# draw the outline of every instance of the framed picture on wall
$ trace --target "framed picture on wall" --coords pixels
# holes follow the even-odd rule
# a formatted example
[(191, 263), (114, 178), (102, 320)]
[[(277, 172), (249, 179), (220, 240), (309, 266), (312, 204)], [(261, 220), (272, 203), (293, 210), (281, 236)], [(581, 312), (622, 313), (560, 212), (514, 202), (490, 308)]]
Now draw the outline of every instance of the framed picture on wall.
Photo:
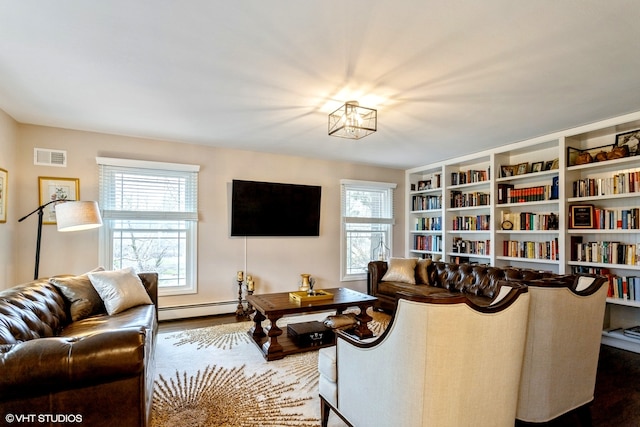
[[(75, 201), (80, 200), (79, 187), (79, 178), (42, 177), (38, 177), (39, 187), (39, 204), (43, 205), (51, 201)], [(52, 203), (44, 209), (43, 224), (56, 224), (55, 207), (58, 203)]]
[(8, 171), (4, 169), (0, 168), (0, 223), (6, 223), (7, 215), (7, 189)]

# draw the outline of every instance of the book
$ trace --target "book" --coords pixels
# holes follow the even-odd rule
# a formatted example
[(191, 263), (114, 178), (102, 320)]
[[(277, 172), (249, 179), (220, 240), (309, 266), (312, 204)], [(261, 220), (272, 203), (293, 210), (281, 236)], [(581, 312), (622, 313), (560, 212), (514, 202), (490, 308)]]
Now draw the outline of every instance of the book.
[(640, 339), (640, 326), (634, 326), (632, 327), (623, 329), (623, 334), (630, 337)]
[(551, 195), (550, 199), (558, 199), (559, 197), (559, 179), (557, 176), (552, 178)]

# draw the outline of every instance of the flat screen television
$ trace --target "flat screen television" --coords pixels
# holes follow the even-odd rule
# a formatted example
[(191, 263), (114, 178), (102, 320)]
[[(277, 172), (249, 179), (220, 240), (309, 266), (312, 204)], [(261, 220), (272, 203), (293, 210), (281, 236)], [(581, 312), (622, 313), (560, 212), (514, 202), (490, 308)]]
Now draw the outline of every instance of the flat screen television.
[(232, 180), (231, 217), (231, 236), (319, 236), (321, 187), (317, 186), (238, 180)]

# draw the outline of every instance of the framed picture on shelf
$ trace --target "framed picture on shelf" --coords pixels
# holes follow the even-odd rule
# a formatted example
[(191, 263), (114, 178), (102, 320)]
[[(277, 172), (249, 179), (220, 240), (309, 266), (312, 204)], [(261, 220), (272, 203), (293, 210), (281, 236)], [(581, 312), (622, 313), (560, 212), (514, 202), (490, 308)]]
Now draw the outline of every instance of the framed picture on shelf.
[(528, 173), (529, 165), (528, 161), (517, 165), (516, 175), (522, 175)]
[(426, 190), (431, 189), (432, 185), (431, 180), (421, 180), (423, 181), (418, 181), (418, 191)]
[(8, 171), (4, 169), (0, 168), (0, 223), (6, 223), (7, 217), (7, 189)]
[(543, 170), (543, 166), (544, 162), (534, 162), (536, 163), (532, 163), (531, 170), (531, 172), (539, 172)]
[[(43, 205), (51, 201), (75, 201), (80, 200), (79, 187), (79, 178), (42, 177), (38, 177), (39, 189), (39, 204)], [(43, 224), (56, 224), (55, 207), (58, 203), (53, 203), (44, 208)]]
[(594, 228), (594, 205), (571, 205), (570, 208), (570, 228), (577, 229), (590, 229)]
[(634, 156), (638, 154), (638, 145), (640, 141), (640, 129), (616, 135), (616, 147), (627, 146), (629, 152), (629, 156)]
[(502, 166), (501, 167), (501, 177), (510, 177), (515, 175), (515, 167), (510, 165), (504, 165)]
[(548, 170), (552, 170), (553, 164), (554, 161), (546, 161), (544, 165), (544, 166), (543, 170), (548, 171)]

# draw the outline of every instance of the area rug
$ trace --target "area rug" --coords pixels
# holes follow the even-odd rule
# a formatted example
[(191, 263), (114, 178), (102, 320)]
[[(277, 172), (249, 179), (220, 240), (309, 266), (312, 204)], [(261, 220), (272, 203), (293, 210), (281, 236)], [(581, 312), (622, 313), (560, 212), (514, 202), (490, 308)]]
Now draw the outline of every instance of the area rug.
[[(280, 360), (267, 362), (248, 334), (251, 322), (235, 323), (168, 333), (159, 333), (157, 338), (156, 357), (156, 373), (152, 417), (152, 427), (182, 426), (195, 427), (239, 426), (244, 427), (268, 426), (293, 427), (316, 427), (320, 425), (320, 405), (318, 395), (318, 374), (317, 370), (318, 350), (289, 356)], [(375, 312), (370, 313), (374, 318), (369, 327), (379, 334), (384, 330), (389, 319), (387, 315)], [(281, 328), (289, 322), (322, 320), (327, 313), (283, 318), (278, 324)], [(329, 425), (333, 427), (341, 427), (345, 424), (332, 413)]]

